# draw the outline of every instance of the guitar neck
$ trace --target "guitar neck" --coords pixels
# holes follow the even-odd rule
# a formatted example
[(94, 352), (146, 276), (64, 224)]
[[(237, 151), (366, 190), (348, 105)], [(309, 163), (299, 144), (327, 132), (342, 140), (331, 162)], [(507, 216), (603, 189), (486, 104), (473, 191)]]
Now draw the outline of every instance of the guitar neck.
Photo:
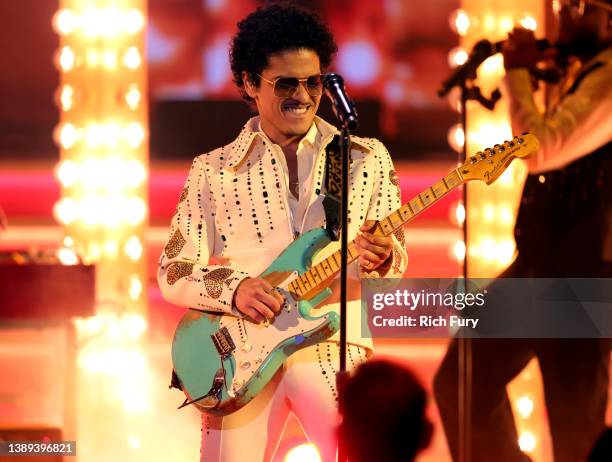
[[(398, 229), (418, 216), (455, 188), (465, 182), (458, 167), (430, 187), (424, 190), (388, 216), (377, 223), (373, 231), (374, 234), (388, 236)], [(290, 290), (300, 298), (309, 297), (319, 292), (322, 288), (327, 286), (330, 279), (340, 271), (341, 251), (338, 250), (296, 278), (290, 285)], [(358, 254), (354, 239), (347, 246), (347, 264), (358, 258)]]

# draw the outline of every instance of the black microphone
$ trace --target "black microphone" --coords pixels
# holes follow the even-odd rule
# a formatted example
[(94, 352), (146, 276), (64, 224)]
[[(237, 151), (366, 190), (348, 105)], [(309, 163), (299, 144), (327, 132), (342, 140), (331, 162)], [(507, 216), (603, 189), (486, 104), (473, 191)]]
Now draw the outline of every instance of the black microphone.
[[(463, 84), (467, 79), (476, 79), (476, 70), (486, 59), (493, 55), (502, 51), (503, 46), (506, 41), (491, 42), (488, 40), (484, 39), (477, 42), (474, 46), (468, 58), (465, 63), (457, 67), (448, 79), (443, 82), (438, 92), (438, 96), (443, 97), (454, 87)], [(536, 46), (539, 51), (543, 51), (552, 46), (547, 39), (536, 40)]]
[(357, 112), (354, 104), (348, 95), (345, 88), (343, 79), (340, 75), (333, 73), (326, 73), (323, 79), (323, 83), (327, 96), (332, 100), (334, 113), (341, 123), (345, 127), (352, 131), (357, 129), (359, 124)]

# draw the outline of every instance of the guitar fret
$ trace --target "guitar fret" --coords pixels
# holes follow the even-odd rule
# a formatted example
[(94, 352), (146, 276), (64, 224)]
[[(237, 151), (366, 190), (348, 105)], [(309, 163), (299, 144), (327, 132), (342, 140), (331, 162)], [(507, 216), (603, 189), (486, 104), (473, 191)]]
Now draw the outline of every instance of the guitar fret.
[(413, 214), (416, 215), (422, 211), (424, 207), (419, 202), (417, 199), (418, 199), (418, 196), (414, 198), (408, 203), (413, 211)]
[(319, 265), (322, 269), (323, 272), (325, 276), (324, 279), (326, 279), (331, 276), (332, 273), (329, 267), (329, 262), (328, 264), (327, 259), (324, 259), (323, 261), (319, 263)]
[(307, 291), (305, 286), (301, 278), (301, 276), (298, 276), (295, 280), (301, 293), (300, 295), (303, 295)]
[(319, 277), (320, 280), (319, 283), (324, 280), (326, 279), (326, 275), (321, 276), (320, 268), (321, 270), (320, 264), (316, 264), (318, 265), (313, 266), (314, 272), (315, 275)]
[[(334, 254), (329, 257), (326, 258), (330, 266), (334, 272), (340, 271), (340, 268), (337, 263), (335, 258), (335, 254)], [(335, 264), (335, 268), (334, 266)]]
[(440, 198), (441, 197), (448, 192), (448, 190), (443, 180), (443, 179), (434, 184), (432, 187), (432, 190), (436, 197), (436, 198)]
[(317, 285), (315, 280), (310, 271), (306, 271), (304, 274), (310, 286), (310, 287), (307, 286), (309, 290), (313, 288)]

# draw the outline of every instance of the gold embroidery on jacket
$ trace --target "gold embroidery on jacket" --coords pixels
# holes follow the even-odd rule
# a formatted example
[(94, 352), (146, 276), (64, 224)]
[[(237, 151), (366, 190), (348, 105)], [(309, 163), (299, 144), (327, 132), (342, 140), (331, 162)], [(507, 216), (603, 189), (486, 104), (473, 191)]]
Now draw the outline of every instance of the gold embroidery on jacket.
[(192, 274), (194, 264), (186, 262), (174, 262), (169, 265), (167, 275), (167, 284), (172, 285), (181, 278), (188, 276)]
[(206, 290), (208, 294), (211, 298), (219, 298), (222, 292), (223, 288), (223, 284), (235, 270), (227, 268), (218, 268), (206, 274), (203, 279)]
[(181, 233), (180, 230), (177, 229), (168, 242), (165, 247), (165, 252), (168, 258), (173, 258), (179, 255), (179, 254), (186, 242)]

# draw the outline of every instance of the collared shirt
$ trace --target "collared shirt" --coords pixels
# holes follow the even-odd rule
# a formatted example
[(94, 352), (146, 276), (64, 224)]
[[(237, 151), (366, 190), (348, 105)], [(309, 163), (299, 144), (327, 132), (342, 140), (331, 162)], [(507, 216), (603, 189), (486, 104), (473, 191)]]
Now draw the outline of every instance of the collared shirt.
[(260, 122), (257, 129), (261, 137), (265, 139), (273, 149), (275, 149), (281, 161), (285, 176), (285, 182), (288, 193), (289, 207), (292, 214), (295, 235), (301, 231), (297, 229), (302, 222), (308, 205), (306, 194), (312, 182), (314, 172), (312, 168), (317, 154), (317, 148), (321, 141), (320, 134), (314, 121), (312, 126), (300, 141), (296, 150), (297, 166), (297, 175), (299, 198), (295, 197), (290, 188), (290, 178), (286, 159), (281, 147), (272, 142), (261, 128)]
[(513, 131), (517, 133), (528, 131), (536, 135), (540, 142), (540, 150), (528, 161), (530, 173), (538, 173), (560, 168), (592, 152), (612, 140), (612, 48), (608, 48), (584, 65), (579, 72), (583, 72), (595, 63), (603, 63), (599, 67), (588, 73), (574, 92), (563, 96), (558, 104), (545, 114), (538, 109), (533, 98), (533, 89), (529, 72), (525, 69), (519, 68), (508, 71), (505, 82), (509, 97)]
[[(177, 305), (205, 310), (232, 313), (233, 293), (244, 278), (259, 276), (294, 239), (294, 230), (305, 231), (325, 225), (322, 189), (326, 147), (338, 130), (317, 116), (314, 129), (316, 133), (312, 161), (299, 202), (304, 208), (303, 215), (291, 213), (286, 170), (283, 166), (284, 155), (258, 128), (260, 120), (256, 117), (248, 121), (237, 138), (230, 144), (195, 158), (171, 222), (170, 235), (159, 261), (158, 282), (164, 298)], [(348, 238), (353, 240), (365, 220), (382, 220), (401, 206), (399, 186), (389, 153), (378, 140), (352, 137), (349, 195)], [(386, 277), (401, 277), (407, 266), (407, 256), (401, 229), (393, 234), (394, 251)], [(318, 256), (321, 260), (338, 248), (339, 242), (332, 242)], [(358, 279), (357, 264), (349, 266), (349, 274)], [(351, 330), (358, 336), (359, 324), (351, 322), (354, 326)]]

